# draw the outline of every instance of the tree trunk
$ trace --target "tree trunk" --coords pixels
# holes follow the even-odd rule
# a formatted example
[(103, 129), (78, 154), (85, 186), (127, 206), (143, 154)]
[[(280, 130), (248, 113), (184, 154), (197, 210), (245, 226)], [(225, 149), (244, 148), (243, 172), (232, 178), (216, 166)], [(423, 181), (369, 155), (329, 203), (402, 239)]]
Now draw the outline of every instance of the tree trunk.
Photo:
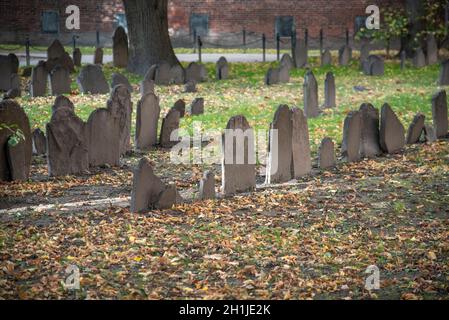
[(132, 72), (144, 75), (150, 66), (165, 61), (172, 65), (180, 64), (174, 52), (170, 39), (168, 31), (168, 21), (167, 10), (168, 0), (123, 0), (128, 28), (130, 46), (129, 49), (130, 58), (129, 56), (128, 70)]
[(406, 11), (409, 18), (410, 28), (409, 26), (409, 31), (408, 35), (401, 40), (401, 51), (405, 50), (408, 57), (413, 57), (415, 49), (414, 47), (415, 43), (414, 44), (414, 39), (417, 33), (423, 30), (423, 26), (420, 20), (424, 13), (424, 7), (423, 0), (406, 0), (405, 5), (406, 3)]

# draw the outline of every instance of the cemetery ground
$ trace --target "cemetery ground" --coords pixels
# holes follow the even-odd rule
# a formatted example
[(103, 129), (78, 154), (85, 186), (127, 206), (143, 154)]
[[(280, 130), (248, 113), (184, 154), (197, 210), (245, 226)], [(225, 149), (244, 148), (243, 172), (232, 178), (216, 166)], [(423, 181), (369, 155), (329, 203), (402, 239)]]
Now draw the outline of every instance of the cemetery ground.
[[(324, 101), (324, 80), (326, 72), (333, 71), (336, 80), (337, 108), (325, 110), (322, 116), (308, 120), (314, 169), (312, 174), (292, 184), (259, 188), (256, 192), (223, 199), (178, 205), (171, 209), (143, 214), (131, 214), (128, 207), (114, 203), (96, 208), (64, 207), (69, 203), (102, 199), (126, 199), (131, 192), (132, 170), (144, 153), (136, 151), (124, 158), (120, 168), (93, 169), (89, 174), (73, 177), (48, 178), (45, 158), (34, 157), (30, 181), (0, 184), (0, 209), (45, 205), (55, 205), (0, 214), (0, 298), (121, 298), (155, 299), (166, 298), (233, 298), (288, 299), (309, 298), (342, 299), (374, 298), (411, 299), (448, 298), (449, 289), (448, 192), (449, 145), (447, 140), (407, 146), (404, 152), (349, 164), (339, 161), (337, 168), (320, 172), (316, 167), (316, 154), (321, 139), (328, 135), (336, 142), (338, 155), (344, 118), (349, 111), (358, 109), (361, 103), (369, 102), (379, 109), (387, 101), (407, 128), (417, 111), (424, 113), (427, 121), (431, 120), (431, 97), (437, 89), (438, 65), (417, 69), (410, 66), (401, 71), (399, 63), (387, 59), (385, 77), (365, 77), (355, 60), (347, 67), (318, 67), (319, 60), (310, 58), (319, 86), (320, 101)], [(231, 64), (230, 79), (197, 84), (198, 93), (183, 93), (183, 86), (156, 87), (155, 93), (161, 98), (161, 116), (181, 97), (188, 106), (195, 97), (205, 98), (205, 114), (197, 116), (181, 118), (181, 127), (191, 131), (192, 121), (201, 121), (204, 129), (222, 130), (231, 116), (243, 114), (255, 129), (267, 129), (279, 104), (303, 107), (302, 87), (305, 70), (292, 69), (290, 83), (265, 87), (263, 80), (270, 63)], [(220, 185), (220, 166), (171, 164), (167, 150), (157, 149), (148, 153), (156, 174), (166, 182), (174, 181), (183, 196), (194, 197), (204, 169), (213, 170)], [(31, 127), (44, 129), (50, 118), (54, 97), (32, 98), (24, 96), (17, 100), (29, 116)], [(78, 116), (85, 120), (94, 109), (105, 106), (108, 95), (81, 95), (73, 80), (71, 98)], [(68, 265), (78, 265), (81, 273), (81, 290), (67, 292), (61, 285)], [(140, 77), (106, 65), (104, 69), (107, 80), (115, 70), (126, 75), (133, 85), (133, 134)], [(366, 267), (376, 265), (380, 270), (380, 290), (365, 291)], [(207, 64), (210, 79), (214, 79), (214, 64)]]

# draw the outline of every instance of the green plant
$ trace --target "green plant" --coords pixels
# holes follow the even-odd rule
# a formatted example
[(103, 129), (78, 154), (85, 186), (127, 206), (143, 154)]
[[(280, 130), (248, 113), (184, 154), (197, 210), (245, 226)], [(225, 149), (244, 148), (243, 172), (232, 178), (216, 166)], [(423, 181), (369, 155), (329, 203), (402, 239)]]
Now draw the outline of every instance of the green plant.
[(0, 130), (4, 129), (9, 131), (11, 132), (11, 136), (9, 137), (8, 144), (13, 147), (20, 143), (21, 141), (25, 141), (25, 137), (21, 129), (19, 129), (17, 125), (8, 125), (5, 123), (0, 123)]
[(445, 23), (444, 14), (445, 7), (448, 3), (448, 0), (444, 1), (425, 0), (423, 4), (423, 13), (420, 19), (421, 25), (425, 28), (419, 32), (415, 36), (414, 41), (415, 45), (419, 45), (422, 39), (425, 39), (429, 34), (433, 34), (437, 40), (437, 41), (442, 42), (447, 35), (446, 27)]

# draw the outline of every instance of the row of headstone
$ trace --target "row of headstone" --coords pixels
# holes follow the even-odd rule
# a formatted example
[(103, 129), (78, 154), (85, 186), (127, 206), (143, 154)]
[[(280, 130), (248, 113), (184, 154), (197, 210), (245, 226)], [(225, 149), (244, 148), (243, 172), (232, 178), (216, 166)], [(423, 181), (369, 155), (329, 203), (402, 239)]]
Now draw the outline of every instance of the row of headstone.
[(421, 68), (427, 65), (432, 65), (438, 63), (438, 47), (436, 39), (433, 34), (428, 34), (426, 42), (426, 55), (422, 47), (418, 47), (415, 51), (412, 62), (415, 67)]

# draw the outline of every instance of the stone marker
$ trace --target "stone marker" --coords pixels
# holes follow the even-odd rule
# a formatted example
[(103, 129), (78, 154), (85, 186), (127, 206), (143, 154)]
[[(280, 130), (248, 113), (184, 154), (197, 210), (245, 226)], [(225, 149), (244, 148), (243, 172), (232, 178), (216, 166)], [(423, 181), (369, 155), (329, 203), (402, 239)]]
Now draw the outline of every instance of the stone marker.
[(154, 80), (143, 79), (141, 82), (140, 87), (140, 93), (142, 97), (149, 93), (155, 94), (154, 93), (154, 87), (155, 85)]
[(67, 69), (60, 65), (58, 65), (49, 73), (50, 93), (51, 95), (55, 96), (63, 94), (71, 93), (71, 87), (70, 73)]
[(433, 95), (432, 100), (432, 107), (433, 125), (435, 129), (435, 133), (437, 138), (442, 138), (446, 136), (448, 132), (448, 112), (446, 92), (445, 90), (440, 90)]
[(425, 141), (429, 142), (427, 143), (432, 143), (436, 141), (437, 139), (435, 131), (435, 129), (431, 126), (427, 124), (424, 127)]
[(173, 108), (172, 107), (164, 118), (162, 122), (160, 136), (160, 143), (161, 147), (165, 148), (169, 148), (178, 143), (178, 137), (177, 130), (179, 129), (180, 115), (179, 111)]
[(335, 108), (336, 106), (336, 97), (335, 80), (334, 76), (332, 72), (327, 72), (326, 75), (324, 86), (324, 91), (325, 101), (323, 107), (324, 108)]
[(132, 104), (131, 97), (130, 93), (126, 87), (122, 85), (118, 85), (113, 88), (111, 92), (110, 97), (107, 102), (107, 106), (108, 110), (112, 113), (114, 117), (118, 118), (120, 133), (119, 145), (120, 155), (123, 155), (131, 151), (131, 145), (130, 138), (131, 132), (132, 110)]
[(100, 65), (94, 65), (90, 64), (83, 67), (78, 75), (77, 80), (78, 85), (81, 92), (87, 94), (87, 93), (96, 94), (104, 94), (109, 93), (109, 86), (103, 73), (102, 69)]
[(415, 67), (420, 68), (426, 66), (426, 58), (422, 48), (417, 48), (419, 49), (416, 49), (413, 59), (413, 63)]
[(229, 68), (228, 63), (225, 57), (221, 56), (223, 57), (220, 57), (216, 64), (215, 71), (216, 69), (216, 79), (219, 80), (223, 80), (228, 78), (229, 74)]
[(113, 36), (113, 66), (121, 68), (126, 68), (128, 63), (128, 38), (124, 28), (120, 26), (115, 29)]
[(30, 93), (32, 97), (34, 97), (45, 96), (47, 87), (47, 81), (48, 75), (47, 71), (45, 67), (45, 62), (43, 61), (39, 61), (39, 62), (36, 66), (32, 68), (31, 80), (30, 85)]
[(182, 84), (186, 81), (185, 80), (184, 70), (181, 65), (175, 65), (171, 67), (170, 72), (171, 82), (178, 85)]
[(382, 153), (379, 142), (379, 112), (372, 104), (368, 103), (363, 103), (360, 107), (359, 111), (361, 118), (361, 132), (360, 153), (361, 158), (371, 158), (379, 155)]
[[(27, 115), (17, 102), (13, 100), (4, 100), (0, 102), (0, 121), (2, 125), (6, 125), (14, 130), (20, 129), (24, 136), (25, 140), (19, 141), (20, 146), (15, 150), (8, 142), (14, 143), (10, 140), (12, 133), (9, 129), (5, 128), (0, 129), (0, 181), (11, 181), (15, 179), (25, 180), (29, 177), (29, 173), (31, 164), (32, 150), (32, 142), (29, 121)], [(10, 157), (8, 157), (8, 151), (10, 151)]]
[(11, 83), (11, 76), (16, 73), (15, 70), (16, 69), (15, 62), (15, 57), (17, 58), (15, 55), (11, 54), (7, 55), (0, 55), (0, 90), (3, 91), (7, 91), (11, 89), (12, 88)]
[(290, 80), (289, 69), (287, 66), (283, 65), (282, 65), (278, 68), (279, 72), (278, 70), (279, 79), (279, 83), (288, 83)]
[(419, 142), (421, 137), (425, 130), (424, 126), (425, 124), (425, 115), (421, 113), (417, 113), (414, 117), (414, 118), (408, 129), (406, 139), (406, 143), (409, 144), (414, 144)]
[(350, 62), (352, 58), (352, 50), (349, 46), (345, 45), (339, 49), (339, 62), (340, 66), (347, 66)]
[(156, 67), (154, 77), (155, 83), (158, 85), (167, 85), (171, 84), (171, 65), (164, 61), (156, 65)]
[(215, 177), (212, 171), (205, 171), (199, 185), (199, 199), (202, 200), (214, 199), (216, 198), (215, 189)]
[(152, 93), (148, 93), (140, 99), (137, 106), (136, 125), (136, 133), (135, 140), (137, 149), (142, 150), (149, 150), (157, 144), (157, 133), (159, 117), (160, 114), (159, 99), (157, 96)]
[(318, 95), (318, 87), (316, 79), (312, 71), (310, 69), (306, 74), (304, 80), (303, 88), (304, 96), (304, 112), (307, 118), (311, 118), (319, 116)]
[(318, 153), (318, 164), (319, 168), (324, 169), (330, 168), (335, 166), (336, 163), (334, 147), (334, 143), (331, 138), (327, 137), (325, 137), (321, 142)]
[(299, 178), (310, 173), (312, 167), (311, 162), (311, 154), (310, 147), (308, 126), (307, 119), (304, 114), (302, 110), (298, 108), (293, 108), (291, 112), (292, 124), (292, 168), (293, 178)]
[(381, 110), (380, 135), (380, 145), (383, 151), (387, 153), (394, 153), (400, 151), (404, 147), (405, 141), (405, 132), (404, 128), (402, 124), (396, 115), (388, 104), (384, 104)]
[(194, 80), (191, 80), (187, 81), (184, 87), (184, 92), (187, 93), (193, 93), (197, 91), (196, 86), (196, 82)]
[(376, 55), (370, 55), (362, 64), (364, 73), (365, 75), (376, 76), (380, 76), (384, 75), (384, 62), (382, 58)]
[(191, 62), (185, 71), (185, 80), (186, 82), (190, 80), (192, 80), (198, 83), (199, 82), (203, 82), (207, 80), (207, 73), (205, 68), (204, 65), (195, 62)]
[(73, 105), (68, 98), (62, 96), (58, 96), (53, 107), (53, 113), (50, 122), (46, 124), (47, 140), (47, 148), (48, 170), (50, 176), (60, 176), (80, 173), (88, 169), (89, 165), (88, 152), (88, 141), (85, 124), (80, 118), (76, 116), (73, 110)]
[(46, 137), (44, 133), (38, 128), (36, 128), (32, 133), (32, 153), (35, 155), (45, 155), (46, 153)]
[(98, 49), (97, 47), (94, 53), (94, 57), (93, 64), (98, 65), (102, 65), (103, 63), (103, 49), (99, 47)]
[(329, 49), (325, 49), (321, 55), (321, 64), (322, 68), (324, 66), (332, 65), (332, 58), (331, 53)]
[(194, 99), (190, 106), (190, 115), (199, 115), (204, 113), (204, 98), (197, 98), (195, 99)]
[(55, 39), (47, 49), (47, 58), (48, 60), (60, 58), (64, 55), (65, 51), (64, 48), (61, 43), (58, 39)]
[(295, 67), (293, 59), (289, 54), (285, 53), (286, 54), (283, 54), (280, 60), (280, 66), (286, 66), (288, 69), (289, 70), (293, 69)]
[(131, 94), (133, 91), (133, 89), (127, 78), (123, 75), (119, 73), (113, 73), (111, 77), (111, 89), (113, 89), (116, 85), (121, 84), (125, 86)]
[(429, 34), (427, 37), (426, 46), (427, 44), (427, 59), (426, 61), (428, 65), (432, 65), (438, 63), (438, 48), (436, 40), (434, 35), (433, 34)]
[(362, 128), (362, 120), (360, 112), (356, 111), (349, 112), (344, 121), (343, 135), (343, 139), (341, 148), (341, 152), (343, 157), (345, 161), (350, 162), (360, 161), (360, 147)]
[(254, 131), (249, 125), (245, 117), (240, 115), (230, 118), (227, 124), (225, 133), (223, 134), (222, 145), (222, 192), (226, 195), (254, 190), (256, 186), (256, 167)]
[(179, 195), (176, 189), (176, 185), (168, 185), (162, 192), (159, 197), (158, 201), (154, 204), (155, 209), (161, 210), (165, 209), (169, 209), (174, 205), (177, 203), (177, 199), (179, 198)]
[(82, 58), (82, 54), (80, 49), (79, 48), (75, 48), (73, 52), (73, 62), (75, 66), (79, 67), (81, 66)]
[(265, 76), (265, 84), (267, 85), (271, 85), (279, 83), (279, 69), (277, 68), (269, 68)]
[(57, 65), (61, 65), (70, 72), (74, 72), (75, 70), (73, 61), (69, 54), (65, 50), (61, 43), (56, 38), (52, 43), (47, 50), (47, 60), (45, 64), (48, 73), (52, 71)]
[(449, 85), (449, 59), (442, 62), (440, 68), (439, 81), (439, 85), (441, 86), (445, 86)]
[(19, 60), (17, 56), (13, 53), (9, 53), (8, 56), (12, 64), (12, 73), (18, 74), (19, 72)]
[(21, 89), (20, 78), (18, 74), (17, 73), (13, 73), (11, 76), (11, 88), (8, 90), (7, 95), (8, 97), (15, 98), (20, 96), (21, 94)]
[(369, 58), (370, 54), (370, 45), (366, 43), (364, 45), (363, 43), (360, 49), (360, 61), (363, 65), (363, 62)]
[(178, 100), (177, 100), (172, 108), (178, 111), (180, 115), (181, 118), (184, 117), (185, 113), (186, 106), (184, 100), (180, 99)]
[(150, 80), (154, 81), (155, 80), (156, 70), (158, 66), (156, 63), (155, 65), (151, 65), (145, 74), (144, 79), (146, 80)]
[(295, 64), (296, 68), (302, 68), (306, 66), (308, 61), (308, 49), (304, 39), (297, 39), (293, 57)]

